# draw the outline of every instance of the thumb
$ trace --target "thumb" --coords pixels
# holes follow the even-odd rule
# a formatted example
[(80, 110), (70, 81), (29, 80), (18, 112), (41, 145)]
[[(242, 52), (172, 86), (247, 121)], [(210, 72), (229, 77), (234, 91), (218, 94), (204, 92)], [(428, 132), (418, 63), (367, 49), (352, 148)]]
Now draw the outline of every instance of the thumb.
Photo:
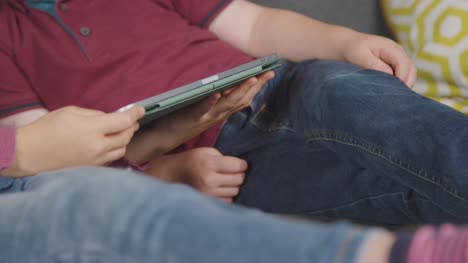
[(99, 116), (98, 116), (97, 120), (98, 120), (105, 134), (109, 134), (119, 132), (129, 128), (135, 124), (144, 114), (145, 110), (141, 106), (136, 106), (124, 112), (115, 112)]

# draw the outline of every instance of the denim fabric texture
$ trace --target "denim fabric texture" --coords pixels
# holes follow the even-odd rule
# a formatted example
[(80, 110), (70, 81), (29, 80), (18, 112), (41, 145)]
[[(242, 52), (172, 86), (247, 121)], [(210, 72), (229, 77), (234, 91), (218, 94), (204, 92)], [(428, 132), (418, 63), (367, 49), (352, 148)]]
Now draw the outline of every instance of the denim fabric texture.
[(468, 222), (468, 118), (457, 111), (419, 95), (408, 88), (402, 81), (385, 73), (364, 69), (346, 63), (330, 61), (307, 61), (299, 64), (285, 62), (276, 72), (276, 76), (255, 99), (252, 108), (232, 115), (224, 126), (216, 146), (222, 153), (243, 158), (249, 162), (249, 171), (236, 203), (252, 207), (256, 207), (269, 212), (317, 216), (327, 218), (345, 218), (369, 223), (392, 224), (437, 223), (444, 221)]
[(94, 262), (131, 263), (151, 262), (194, 263), (244, 262), (259, 263), (263, 262), (274, 263), (294, 262), (301, 263), (353, 263), (360, 255), (363, 245), (380, 231), (353, 227), (345, 223), (331, 225), (307, 223), (301, 220), (284, 220), (255, 210), (227, 204), (201, 195), (187, 186), (165, 183), (129, 170), (121, 170), (106, 168), (82, 168), (54, 172), (16, 180), (10, 188), (1, 191), (0, 206), (0, 263)]

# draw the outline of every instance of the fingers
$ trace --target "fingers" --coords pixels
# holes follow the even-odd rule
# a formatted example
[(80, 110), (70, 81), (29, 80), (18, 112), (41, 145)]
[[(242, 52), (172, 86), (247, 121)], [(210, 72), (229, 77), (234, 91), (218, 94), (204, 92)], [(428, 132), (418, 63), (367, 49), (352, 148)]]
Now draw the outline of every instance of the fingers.
[(195, 152), (201, 155), (201, 157), (205, 159), (205, 156), (203, 155), (218, 156), (223, 156), (216, 148), (210, 147), (203, 147), (199, 148), (196, 148), (188, 152), (185, 153), (194, 152)]
[(239, 187), (223, 187), (215, 190), (214, 195), (215, 196), (221, 198), (231, 198), (236, 197), (239, 193), (240, 190)]
[(384, 72), (393, 75), (401, 80), (409, 87), (413, 86), (417, 78), (416, 69), (410, 57), (406, 53), (402, 46), (401, 46), (392, 40), (382, 37), (358, 34), (353, 39), (354, 44), (350, 44), (350, 48), (345, 49), (345, 60), (363, 67)]
[(270, 71), (271, 72), (266, 72), (266, 73), (262, 75), (258, 78), (258, 82), (249, 89), (248, 89), (246, 95), (245, 93), (244, 99), (246, 99), (247, 106), (250, 106), (257, 93), (262, 89), (267, 82), (274, 78), (274, 72)]
[(241, 100), (249, 89), (255, 85), (258, 81), (258, 79), (254, 77), (247, 80), (238, 87), (231, 89), (230, 93), (220, 99), (220, 101), (218, 105), (216, 114), (221, 114), (226, 112), (229, 113), (235, 112), (237, 110), (242, 107), (244, 107), (244, 105), (240, 105)]
[(395, 72), (394, 76), (398, 78), (405, 83), (408, 87), (412, 87), (413, 86), (416, 79), (414, 70), (411, 62), (405, 61), (396, 64), (395, 67)]
[(394, 67), (395, 71), (394, 76), (398, 78), (402, 81), (409, 86), (408, 83), (409, 85), (408, 81), (411, 68), (411, 64), (410, 64), (406, 61), (398, 61), (400, 62), (395, 62)]
[(236, 88), (231, 89), (230, 93), (223, 93), (224, 97), (221, 98), (217, 111), (218, 114), (225, 112), (232, 113), (240, 110), (250, 105), (252, 101), (255, 96), (266, 83), (274, 77), (274, 72), (271, 71), (264, 73), (257, 78), (251, 78), (246, 81)]
[(379, 71), (387, 73), (387, 74), (392, 75), (394, 74), (392, 67), (387, 64), (378, 58), (374, 56), (372, 56), (371, 61), (368, 62), (369, 65), (368, 68)]
[(124, 112), (115, 112), (100, 116), (99, 117), (100, 124), (105, 134), (117, 133), (133, 126), (144, 114), (144, 109), (138, 106), (130, 109)]
[(248, 106), (250, 105), (252, 101), (255, 96), (267, 82), (273, 78), (274, 78), (274, 73), (273, 71), (269, 71), (264, 73), (258, 77), (256, 82), (249, 86), (245, 85), (247, 86), (242, 91), (242, 93), (239, 92), (241, 97), (241, 101)]
[(194, 107), (187, 108), (186, 111), (193, 116), (202, 116), (206, 113), (208, 112), (214, 107), (221, 97), (221, 94), (217, 93), (213, 94), (207, 98), (195, 104)]
[(223, 96), (226, 96), (230, 94), (232, 90), (233, 89), (230, 89), (226, 90), (222, 92)]
[(413, 88), (417, 80), (417, 70), (416, 66), (413, 65), (408, 78), (408, 84), (407, 82), (408, 87)]
[(241, 173), (237, 174), (224, 174), (218, 178), (218, 180), (217, 184), (221, 187), (238, 187), (243, 184), (243, 183), (245, 179), (245, 175), (244, 173)]
[(380, 53), (380, 58), (385, 62), (393, 67), (394, 71), (393, 75), (397, 77), (404, 82), (407, 86), (411, 87), (414, 83), (415, 79), (415, 71), (414, 73), (415, 68), (413, 63), (409, 57), (406, 54), (403, 48), (397, 44), (392, 41), (392, 43), (388, 49), (382, 49)]
[(235, 157), (225, 156), (219, 156), (214, 163), (214, 166), (215, 172), (227, 174), (234, 174), (243, 173), (247, 170), (248, 166), (247, 162), (244, 160)]
[(217, 197), (220, 198), (226, 198), (231, 199), (230, 201), (239, 194), (240, 190), (240, 187), (244, 181), (246, 175), (242, 174), (224, 174), (220, 176), (219, 177), (219, 187), (214, 189), (213, 190), (212, 195)]
[(105, 147), (104, 145), (102, 160), (99, 161), (99, 165), (108, 163), (119, 159), (125, 156), (127, 150), (127, 146), (131, 140), (134, 134), (138, 129), (139, 126), (137, 122), (136, 124), (119, 133), (115, 133), (111, 135), (108, 135), (104, 138), (105, 142)]
[(109, 152), (103, 155), (101, 159), (98, 161), (97, 165), (100, 165), (107, 164), (122, 158), (124, 157), (126, 152), (126, 148), (124, 147), (122, 147)]
[(137, 131), (139, 127), (138, 123), (135, 123), (134, 125), (121, 132), (112, 134), (105, 137), (106, 143), (106, 148), (105, 150), (109, 151), (120, 148), (125, 147), (129, 144), (135, 132), (136, 131)]

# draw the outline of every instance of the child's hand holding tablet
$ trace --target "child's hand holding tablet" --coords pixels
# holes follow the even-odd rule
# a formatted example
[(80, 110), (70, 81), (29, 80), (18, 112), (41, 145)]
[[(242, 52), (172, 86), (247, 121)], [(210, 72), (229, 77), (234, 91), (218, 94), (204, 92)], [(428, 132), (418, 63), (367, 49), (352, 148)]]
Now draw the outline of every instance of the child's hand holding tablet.
[[(229, 70), (178, 88), (155, 96), (123, 107), (118, 111), (123, 111), (135, 105), (139, 105), (144, 107), (146, 111), (145, 116), (140, 120), (140, 124), (143, 125), (148, 123), (167, 114), (192, 104), (214, 93), (219, 93), (240, 84), (241, 82), (276, 68), (280, 66), (280, 58), (275, 54), (255, 60), (251, 62)], [(232, 98), (234, 94), (229, 94), (225, 99)], [(250, 91), (244, 90), (244, 93)], [(240, 96), (243, 94), (239, 94), (235, 96)]]
[[(145, 129), (140, 130), (128, 146), (126, 158), (135, 163), (141, 163), (149, 161), (151, 156), (157, 156), (170, 151), (186, 141), (196, 136), (220, 121), (227, 118), (232, 114), (250, 105), (255, 96), (267, 82), (274, 77), (274, 73), (270, 70), (256, 77), (252, 77), (241, 83), (236, 87), (221, 93), (216, 93), (188, 107), (183, 108), (169, 115), (162, 116), (152, 123)], [(160, 140), (156, 138), (164, 138), (164, 140)]]

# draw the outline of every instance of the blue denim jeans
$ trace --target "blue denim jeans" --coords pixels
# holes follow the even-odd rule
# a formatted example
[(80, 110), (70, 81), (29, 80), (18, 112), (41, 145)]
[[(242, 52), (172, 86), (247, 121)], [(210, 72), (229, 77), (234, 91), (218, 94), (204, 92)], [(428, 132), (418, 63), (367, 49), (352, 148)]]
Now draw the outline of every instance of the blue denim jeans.
[(165, 183), (134, 172), (105, 168), (79, 168), (14, 180), (11, 185), (0, 191), (0, 263), (94, 262), (131, 263), (152, 262), (193, 263), (227, 263), (231, 262), (256, 263), (282, 263), (286, 262), (305, 263), (356, 262), (366, 241), (380, 231), (358, 228), (345, 224), (324, 225), (292, 220), (286, 220), (267, 215), (259, 211), (226, 204), (220, 201), (203, 196), (186, 186)]
[(468, 222), (468, 118), (456, 111), (412, 92), (399, 79), (384, 73), (360, 68), (346, 63), (326, 61), (309, 61), (298, 64), (287, 63), (277, 71), (275, 79), (269, 83), (255, 99), (251, 109), (234, 114), (225, 124), (216, 146), (221, 152), (246, 159), (251, 166), (236, 203), (261, 209), (270, 212), (353, 219), (370, 223), (399, 224), (418, 223), (437, 223), (443, 221)]

